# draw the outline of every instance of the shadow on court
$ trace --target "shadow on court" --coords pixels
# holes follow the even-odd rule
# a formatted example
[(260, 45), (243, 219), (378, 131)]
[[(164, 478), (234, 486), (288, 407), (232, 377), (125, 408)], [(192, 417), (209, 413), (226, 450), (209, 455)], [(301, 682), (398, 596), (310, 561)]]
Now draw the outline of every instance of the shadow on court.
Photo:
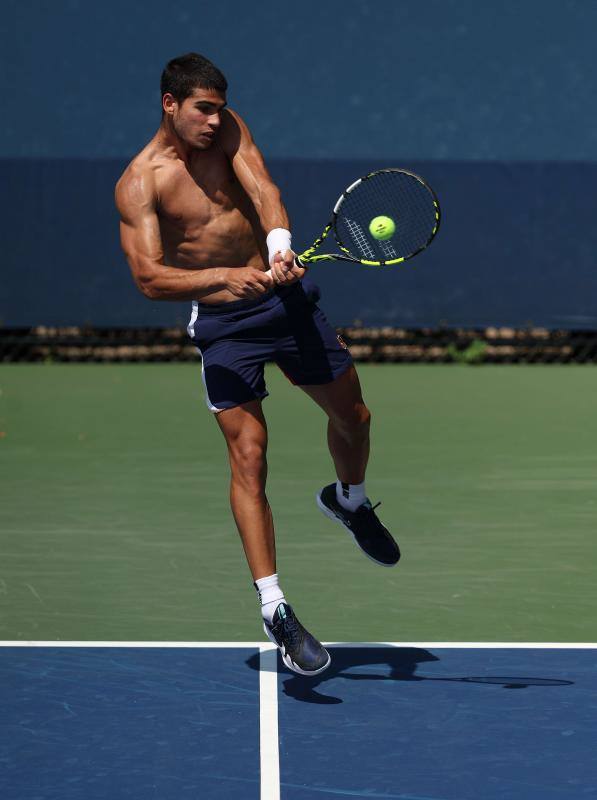
[[(278, 670), (289, 675), (288, 679), (284, 681), (284, 694), (302, 702), (325, 704), (338, 704), (344, 701), (339, 697), (322, 693), (316, 690), (325, 684), (336, 679), (351, 681), (423, 681), (483, 684), (498, 686), (507, 689), (524, 689), (534, 686), (566, 686), (573, 685), (574, 681), (538, 677), (493, 675), (477, 676), (446, 676), (440, 675), (428, 676), (415, 674), (419, 664), (440, 661), (439, 657), (422, 648), (404, 647), (328, 647), (332, 660), (330, 667), (321, 675), (310, 678), (297, 675), (287, 670), (278, 655)], [(255, 653), (246, 662), (251, 669), (259, 670), (259, 656)]]

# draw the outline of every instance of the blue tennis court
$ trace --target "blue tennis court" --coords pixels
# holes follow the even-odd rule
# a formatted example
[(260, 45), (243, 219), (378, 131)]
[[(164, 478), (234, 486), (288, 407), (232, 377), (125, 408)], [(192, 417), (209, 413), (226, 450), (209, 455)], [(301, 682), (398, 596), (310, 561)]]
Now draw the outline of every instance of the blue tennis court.
[(0, 687), (2, 716), (0, 792), (4, 800), (164, 798), (250, 798), (294, 800), (329, 797), (459, 800), (510, 798), (570, 800), (597, 796), (597, 645), (511, 645), (379, 644), (331, 646), (332, 667), (317, 679), (305, 679), (285, 671), (277, 654), (265, 643), (228, 644), (8, 643), (0, 648)]

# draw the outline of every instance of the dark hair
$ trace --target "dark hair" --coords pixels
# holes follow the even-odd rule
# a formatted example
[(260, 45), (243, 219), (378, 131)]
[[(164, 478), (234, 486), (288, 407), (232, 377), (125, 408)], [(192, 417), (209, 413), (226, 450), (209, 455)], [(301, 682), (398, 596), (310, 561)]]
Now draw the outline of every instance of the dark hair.
[(225, 93), (228, 85), (226, 79), (220, 70), (210, 61), (202, 55), (195, 53), (189, 53), (173, 59), (167, 64), (162, 74), (160, 86), (162, 99), (165, 93), (170, 93), (180, 103), (193, 94), (196, 88), (210, 89)]

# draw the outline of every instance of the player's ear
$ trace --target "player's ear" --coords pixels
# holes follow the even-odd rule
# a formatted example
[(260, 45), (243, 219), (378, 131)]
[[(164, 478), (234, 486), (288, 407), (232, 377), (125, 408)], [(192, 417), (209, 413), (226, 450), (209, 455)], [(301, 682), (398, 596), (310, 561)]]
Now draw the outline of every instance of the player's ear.
[(171, 93), (164, 93), (162, 100), (162, 105), (164, 113), (172, 116), (177, 105), (177, 101)]

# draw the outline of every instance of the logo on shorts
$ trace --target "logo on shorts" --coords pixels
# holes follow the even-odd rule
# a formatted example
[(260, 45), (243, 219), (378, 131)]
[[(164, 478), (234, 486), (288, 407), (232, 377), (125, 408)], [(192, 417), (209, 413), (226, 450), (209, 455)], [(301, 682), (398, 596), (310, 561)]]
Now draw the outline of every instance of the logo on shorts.
[(348, 347), (346, 343), (342, 337), (338, 334), (337, 336), (337, 340), (339, 344), (343, 349), (348, 350)]

